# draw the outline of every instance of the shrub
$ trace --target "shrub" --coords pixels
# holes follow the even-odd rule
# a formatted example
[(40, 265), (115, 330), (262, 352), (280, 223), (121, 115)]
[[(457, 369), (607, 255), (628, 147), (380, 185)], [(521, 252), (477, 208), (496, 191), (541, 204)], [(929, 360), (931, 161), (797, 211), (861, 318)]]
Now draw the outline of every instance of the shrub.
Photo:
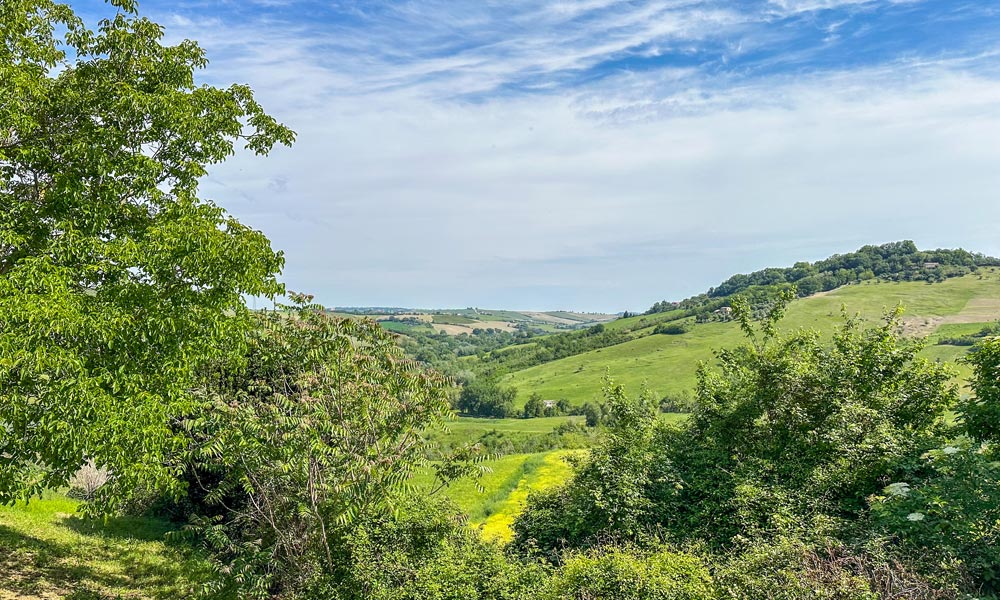
[(358, 523), (335, 551), (338, 570), (319, 576), (309, 584), (304, 596), (311, 598), (338, 598), (344, 600), (472, 600), (479, 599), (500, 600), (535, 597), (546, 572), (540, 567), (508, 558), (498, 544), (486, 541), (464, 526), (456, 508), (447, 501), (413, 497), (401, 498), (396, 511), (374, 515)]
[(784, 540), (777, 543), (752, 546), (744, 552), (734, 555), (715, 572), (715, 580), (719, 600), (877, 600), (878, 596), (871, 589), (869, 582), (854, 572), (830, 553), (818, 553), (796, 540)]
[(675, 323), (669, 323), (667, 324), (661, 324), (655, 327), (653, 333), (655, 334), (678, 335), (683, 334), (687, 332), (687, 328), (683, 325)]
[(466, 415), (481, 417), (502, 418), (518, 416), (513, 406), (517, 393), (517, 389), (504, 387), (489, 379), (478, 379), (463, 387), (459, 396), (456, 408)]
[(666, 550), (645, 554), (625, 549), (607, 550), (572, 556), (553, 577), (540, 597), (546, 600), (590, 600), (603, 599), (626, 600), (707, 600), (714, 597), (712, 581), (709, 571), (698, 557)]
[[(981, 592), (1000, 594), (1000, 464), (990, 458), (983, 447), (957, 442), (929, 452), (925, 456), (929, 473), (919, 481), (893, 483), (872, 500), (872, 514), (876, 525), (902, 542), (904, 554), (917, 564), (926, 564), (934, 574), (960, 583), (965, 574), (972, 577)], [(923, 560), (932, 555), (933, 561)]]
[(70, 480), (70, 488), (67, 494), (69, 497), (86, 501), (90, 501), (94, 499), (97, 491), (108, 481), (109, 477), (107, 470), (98, 468), (91, 461), (82, 466)]

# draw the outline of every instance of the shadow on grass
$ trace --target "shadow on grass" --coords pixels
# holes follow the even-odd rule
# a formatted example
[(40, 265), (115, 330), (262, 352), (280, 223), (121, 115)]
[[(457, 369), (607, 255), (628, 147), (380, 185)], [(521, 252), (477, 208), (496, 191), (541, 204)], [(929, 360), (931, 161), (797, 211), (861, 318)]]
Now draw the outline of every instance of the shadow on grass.
[(168, 523), (140, 517), (117, 517), (105, 519), (97, 518), (87, 518), (74, 515), (63, 520), (62, 525), (82, 535), (89, 536), (98, 536), (106, 539), (163, 542), (165, 538), (165, 534), (173, 528)]
[(143, 519), (113, 519), (106, 521), (94, 521), (71, 517), (45, 526), (47, 534), (60, 528), (77, 533), (65, 536), (66, 542), (36, 536), (34, 532), (29, 532), (0, 524), (0, 590), (12, 592), (18, 597), (61, 597), (71, 600), (108, 600), (122, 598), (140, 598), (161, 599), (190, 597), (201, 582), (208, 580), (209, 573), (207, 565), (180, 547), (161, 546), (152, 552), (147, 543), (154, 541), (161, 542), (168, 528), (165, 524)]

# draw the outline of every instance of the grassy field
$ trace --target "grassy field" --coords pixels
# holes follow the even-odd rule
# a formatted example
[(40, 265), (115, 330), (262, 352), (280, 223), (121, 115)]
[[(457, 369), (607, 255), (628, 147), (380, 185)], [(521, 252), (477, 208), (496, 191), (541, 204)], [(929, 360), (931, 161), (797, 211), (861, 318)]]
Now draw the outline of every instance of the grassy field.
[[(564, 482), (572, 472), (567, 458), (582, 451), (560, 450), (546, 453), (507, 455), (486, 463), (490, 470), (477, 480), (467, 479), (459, 480), (441, 492), (450, 499), (469, 516), (470, 524), (481, 529), (484, 535), (497, 539), (508, 540), (512, 534), (510, 527), (515, 517), (522, 509), (529, 492), (548, 488)], [(431, 489), (434, 484), (433, 472), (429, 468), (417, 474), (412, 483), (419, 489)]]
[(572, 473), (572, 467), (568, 459), (575, 454), (579, 455), (583, 451), (555, 451), (533, 457), (531, 461), (526, 461), (522, 476), (503, 499), (496, 498), (484, 505), (482, 513), (485, 518), (480, 525), (481, 533), (488, 538), (509, 541), (513, 533), (511, 527), (517, 515), (523, 510), (530, 492), (545, 490), (559, 485), (568, 479)]
[(432, 316), (432, 322), (436, 324), (467, 325), (479, 322), (477, 320), (467, 317), (459, 315), (443, 314), (436, 314)]
[(0, 600), (70, 598), (77, 600), (130, 599), (172, 599), (190, 596), (210, 574), (206, 563), (164, 542), (164, 534), (169, 528), (164, 522), (149, 519), (129, 518), (112, 519), (106, 523), (86, 521), (74, 516), (79, 502), (51, 492), (44, 499), (9, 507), (0, 507)]
[[(536, 366), (506, 376), (504, 382), (519, 389), (519, 398), (524, 399), (535, 391), (548, 399), (564, 398), (575, 404), (600, 399), (603, 375), (609, 373), (632, 393), (636, 393), (645, 380), (658, 396), (681, 393), (694, 387), (697, 365), (702, 361), (713, 362), (715, 350), (738, 345), (744, 339), (735, 322), (717, 322), (694, 325), (683, 335), (652, 335), (653, 326), (667, 317), (662, 314), (618, 320), (605, 326), (611, 328), (643, 325), (639, 332), (647, 334), (639, 339)], [(808, 327), (831, 333), (841, 321), (841, 307), (845, 306), (850, 314), (860, 313), (865, 318), (875, 320), (897, 304), (905, 305), (904, 323), (907, 334), (917, 336), (954, 335), (959, 332), (972, 333), (987, 323), (1000, 318), (1000, 273), (995, 269), (984, 269), (981, 274), (946, 280), (942, 283), (908, 282), (895, 283), (871, 282), (843, 287), (831, 292), (797, 300), (790, 305), (781, 326), (785, 331)], [(928, 359), (952, 362), (964, 354), (968, 347), (930, 346), (923, 352)], [(958, 367), (965, 375), (968, 369)]]
[[(408, 334), (417, 332), (426, 333), (438, 331), (454, 335), (472, 332), (475, 328), (513, 330), (519, 325), (527, 325), (533, 330), (548, 333), (554, 333), (595, 324), (614, 321), (616, 315), (593, 313), (579, 313), (564, 311), (534, 312), (522, 312), (503, 310), (465, 308), (461, 309), (405, 310), (372, 309), (368, 313), (337, 311), (329, 311), (333, 315), (345, 318), (359, 318), (366, 317), (376, 319), (385, 329), (398, 333)], [(420, 320), (422, 324), (403, 323), (389, 318)]]
[(436, 434), (434, 438), (449, 445), (456, 445), (467, 442), (473, 442), (486, 432), (495, 431), (506, 434), (513, 439), (532, 437), (549, 433), (567, 421), (582, 423), (583, 417), (562, 416), (527, 419), (510, 419), (470, 418), (462, 417), (448, 423), (446, 431)]

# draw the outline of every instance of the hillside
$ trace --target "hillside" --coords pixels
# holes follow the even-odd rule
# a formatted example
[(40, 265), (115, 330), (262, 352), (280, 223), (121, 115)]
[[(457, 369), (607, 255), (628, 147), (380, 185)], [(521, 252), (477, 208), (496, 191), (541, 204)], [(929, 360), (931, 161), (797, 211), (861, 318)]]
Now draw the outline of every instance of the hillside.
[[(575, 405), (600, 398), (602, 377), (609, 372), (631, 390), (637, 390), (645, 380), (657, 396), (676, 396), (692, 389), (699, 361), (712, 361), (713, 350), (737, 345), (742, 338), (737, 324), (731, 321), (696, 323), (693, 317), (679, 319), (688, 331), (677, 335), (653, 334), (656, 324), (673, 317), (668, 312), (621, 319), (609, 325), (608, 329), (632, 330), (633, 340), (538, 365), (505, 375), (502, 381), (519, 389), (522, 400), (535, 391), (547, 399), (565, 398)], [(888, 308), (901, 304), (905, 307), (904, 326), (907, 334), (931, 337), (931, 344), (923, 353), (930, 359), (953, 361), (969, 350), (964, 346), (932, 345), (937, 338), (960, 335), (977, 330), (1000, 318), (1000, 270), (989, 266), (974, 273), (934, 283), (923, 281), (892, 282), (868, 280), (796, 300), (789, 307), (781, 326), (786, 329), (809, 327), (830, 333), (841, 321), (841, 307), (870, 319), (877, 319)]]
[(457, 309), (418, 309), (387, 307), (339, 307), (333, 310), (337, 315), (350, 317), (365, 316), (374, 319), (390, 331), (409, 335), (442, 333), (455, 336), (463, 334), (476, 335), (487, 330), (502, 332), (521, 332), (527, 334), (540, 334), (574, 330), (614, 320), (618, 315), (599, 313), (587, 313), (567, 311), (517, 311), (473, 308)]

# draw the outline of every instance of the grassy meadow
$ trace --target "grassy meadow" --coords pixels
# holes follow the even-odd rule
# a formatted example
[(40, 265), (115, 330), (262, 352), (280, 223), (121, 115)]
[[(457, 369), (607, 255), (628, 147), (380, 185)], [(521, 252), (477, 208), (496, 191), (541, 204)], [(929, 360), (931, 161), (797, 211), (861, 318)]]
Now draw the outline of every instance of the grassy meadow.
[[(601, 398), (602, 379), (607, 372), (634, 394), (645, 381), (658, 396), (680, 394), (693, 388), (698, 363), (713, 361), (715, 350), (741, 344), (743, 337), (736, 322), (713, 322), (695, 325), (692, 320), (681, 321), (690, 325), (689, 332), (679, 335), (653, 335), (652, 329), (671, 313), (620, 319), (605, 326), (611, 328), (641, 325), (639, 339), (550, 362), (507, 375), (503, 382), (518, 388), (521, 402), (535, 391), (547, 399), (565, 398), (575, 405)], [(909, 335), (928, 336), (931, 344), (939, 337), (971, 333), (1000, 318), (1000, 273), (995, 269), (982, 269), (980, 273), (929, 284), (925, 282), (869, 282), (842, 287), (830, 292), (796, 300), (788, 308), (780, 327), (787, 331), (808, 327), (830, 333), (842, 322), (841, 309), (874, 321), (899, 303), (904, 306), (903, 328)], [(928, 345), (923, 354), (929, 359), (953, 362), (968, 352), (968, 347)], [(960, 373), (967, 374), (968, 370), (960, 365)]]
[(210, 576), (208, 564), (186, 551), (165, 542), (164, 535), (171, 527), (163, 521), (140, 518), (116, 518), (106, 522), (84, 520), (75, 515), (80, 502), (50, 491), (41, 499), (0, 509), (0, 600), (70, 598), (78, 600), (145, 599), (174, 599), (192, 595)]
[(526, 419), (514, 418), (508, 419), (476, 418), (460, 417), (448, 423), (445, 430), (435, 434), (435, 439), (440, 442), (452, 446), (468, 442), (473, 442), (486, 432), (493, 431), (504, 434), (512, 439), (525, 439), (549, 433), (567, 421), (582, 423), (585, 418), (577, 416), (560, 416)]
[[(454, 502), (468, 517), (471, 525), (480, 529), (486, 537), (508, 541), (512, 534), (510, 527), (516, 516), (521, 510), (530, 492), (550, 488), (564, 482), (571, 473), (570, 458), (584, 451), (559, 450), (545, 453), (506, 455), (485, 463), (489, 470), (477, 479), (461, 479), (440, 492)], [(433, 473), (429, 468), (416, 474), (411, 484), (422, 489), (432, 489), (434, 485)]]

